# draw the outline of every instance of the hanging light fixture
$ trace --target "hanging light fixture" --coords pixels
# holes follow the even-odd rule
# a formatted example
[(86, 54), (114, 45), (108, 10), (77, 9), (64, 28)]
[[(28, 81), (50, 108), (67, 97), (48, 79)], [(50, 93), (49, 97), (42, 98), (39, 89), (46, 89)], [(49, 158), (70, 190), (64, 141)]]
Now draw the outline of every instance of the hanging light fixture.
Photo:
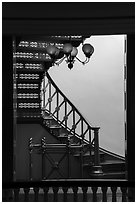
[(61, 64), (66, 58), (66, 63), (68, 64), (68, 68), (71, 69), (73, 68), (73, 63), (74, 65), (75, 59), (76, 59), (84, 65), (89, 62), (90, 58), (94, 51), (94, 47), (92, 45), (88, 44), (83, 44), (82, 49), (83, 52), (85, 56), (85, 60), (83, 61), (82, 61), (77, 57), (78, 51), (77, 47), (73, 47), (71, 43), (71, 41), (68, 43), (64, 44), (64, 45), (62, 49), (58, 49), (55, 45), (51, 45), (47, 46), (46, 50), (48, 55), (51, 57), (52, 63), (54, 66), (55, 64), (57, 65)]

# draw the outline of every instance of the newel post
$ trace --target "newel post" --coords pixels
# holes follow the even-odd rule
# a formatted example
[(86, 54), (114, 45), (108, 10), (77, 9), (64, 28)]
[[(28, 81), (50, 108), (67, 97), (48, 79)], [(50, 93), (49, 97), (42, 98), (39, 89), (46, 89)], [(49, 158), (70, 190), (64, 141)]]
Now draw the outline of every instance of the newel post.
[(100, 165), (100, 161), (99, 146), (99, 131), (100, 127), (93, 127), (92, 129), (94, 132), (94, 164), (92, 165), (91, 176), (92, 177), (99, 177), (103, 174), (102, 170), (102, 166)]
[(95, 158), (94, 163), (95, 166), (99, 166), (100, 165), (100, 161), (99, 148), (99, 130), (100, 128), (99, 127), (95, 127), (94, 129), (93, 127), (94, 135), (94, 154)]

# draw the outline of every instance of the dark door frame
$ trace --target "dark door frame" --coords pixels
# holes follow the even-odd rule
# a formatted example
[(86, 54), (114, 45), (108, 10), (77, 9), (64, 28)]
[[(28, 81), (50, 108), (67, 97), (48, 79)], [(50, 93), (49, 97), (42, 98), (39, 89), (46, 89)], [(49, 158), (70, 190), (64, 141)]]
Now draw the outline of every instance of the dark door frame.
[(2, 42), (3, 48), (2, 46), (3, 53), (2, 57), (3, 61), (2, 66), (3, 66), (2, 73), (2, 136), (2, 168), (3, 182), (12, 181), (13, 177), (13, 112), (13, 88), (12, 47), (12, 36), (29, 35), (90, 35), (100, 35), (127, 34), (127, 159), (128, 181), (135, 182), (135, 30), (134, 26), (135, 10), (135, 5), (133, 2), (121, 3), (84, 3), (80, 4), (74, 3), (15, 3), (3, 3), (2, 5), (3, 13), (2, 30), (3, 37)]

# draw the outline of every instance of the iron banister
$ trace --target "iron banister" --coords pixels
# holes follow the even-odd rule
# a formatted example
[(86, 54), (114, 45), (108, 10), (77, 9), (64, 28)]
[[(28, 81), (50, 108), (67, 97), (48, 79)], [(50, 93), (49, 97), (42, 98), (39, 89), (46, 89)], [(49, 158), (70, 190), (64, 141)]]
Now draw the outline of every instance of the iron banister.
[(72, 106), (74, 110), (78, 113), (79, 116), (80, 114), (81, 119), (87, 124), (89, 128), (92, 128), (90, 129), (95, 128), (91, 126), (85, 119), (80, 112), (74, 105), (73, 103), (72, 105), (72, 103), (63, 93), (58, 87), (55, 83), (47, 71), (46, 74), (47, 78), (51, 81), (51, 83), (55, 88), (62, 96), (66, 101), (67, 99), (67, 101), (70, 105), (71, 106)]

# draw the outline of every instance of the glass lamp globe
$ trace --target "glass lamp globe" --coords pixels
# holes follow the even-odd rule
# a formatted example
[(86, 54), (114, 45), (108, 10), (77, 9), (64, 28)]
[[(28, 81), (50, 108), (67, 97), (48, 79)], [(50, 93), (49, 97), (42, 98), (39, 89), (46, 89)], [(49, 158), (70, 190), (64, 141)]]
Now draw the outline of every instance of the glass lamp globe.
[(71, 55), (72, 57), (76, 57), (77, 53), (78, 53), (78, 49), (75, 47), (74, 46), (72, 52), (71, 50)]
[(90, 57), (93, 53), (94, 51), (94, 47), (92, 45), (88, 44), (84, 44), (82, 48), (83, 51), (86, 56), (86, 57)]
[(50, 45), (46, 48), (47, 53), (52, 56), (54, 56), (57, 50), (56, 49), (58, 48), (54, 47), (56, 46)]
[(66, 43), (68, 44), (65, 44), (63, 48), (63, 52), (67, 55), (71, 53), (73, 49), (73, 47), (70, 43)]

